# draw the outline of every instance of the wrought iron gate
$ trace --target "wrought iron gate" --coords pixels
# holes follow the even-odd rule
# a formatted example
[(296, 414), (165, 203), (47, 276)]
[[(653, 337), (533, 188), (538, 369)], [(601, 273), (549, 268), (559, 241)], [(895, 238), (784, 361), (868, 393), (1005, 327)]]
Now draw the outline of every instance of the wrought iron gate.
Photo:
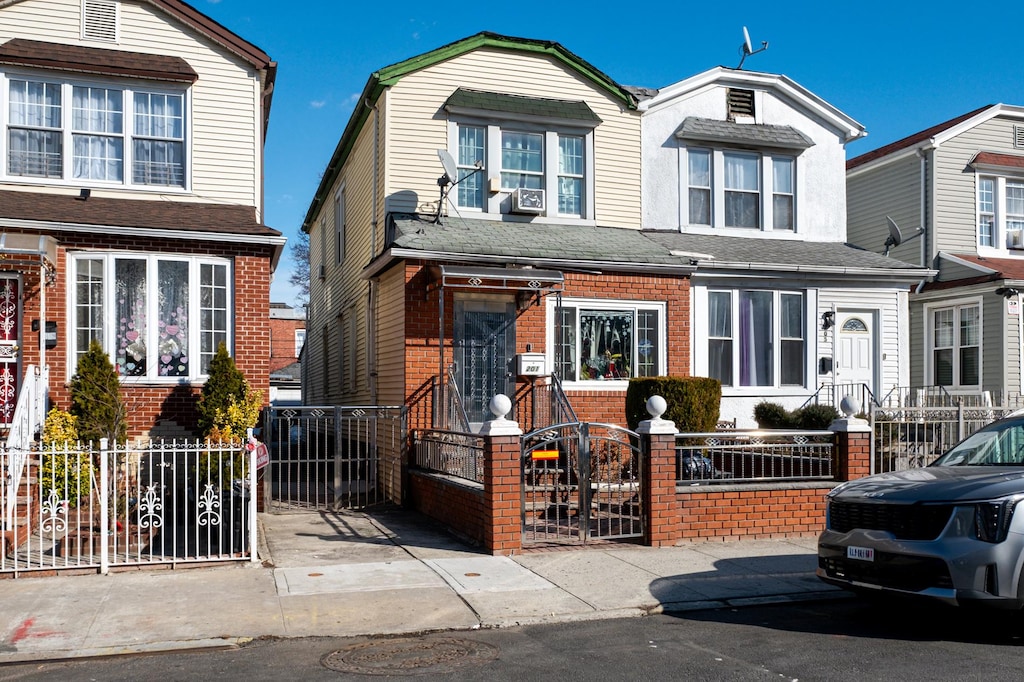
[(546, 427), (527, 434), (522, 440), (523, 544), (549, 542), (584, 543), (589, 540), (642, 537), (644, 515), (640, 485), (643, 455), (637, 434), (620, 426), (585, 422), (575, 422)]
[(272, 512), (301, 509), (314, 510), (329, 510), (361, 508), (390, 501), (401, 492), (391, 485), (399, 480), (406, 439), (406, 409), (400, 406), (297, 406), (293, 407), (269, 408), (265, 414), (262, 438), (268, 445), (269, 459), (264, 476), (264, 502), (266, 510)]

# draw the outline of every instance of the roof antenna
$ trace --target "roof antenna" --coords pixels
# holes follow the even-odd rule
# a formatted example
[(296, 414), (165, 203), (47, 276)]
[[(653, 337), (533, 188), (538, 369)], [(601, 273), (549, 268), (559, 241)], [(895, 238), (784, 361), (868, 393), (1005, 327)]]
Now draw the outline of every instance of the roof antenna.
[(437, 213), (433, 222), (435, 224), (440, 224), (441, 213), (445, 200), (452, 189), (459, 183), (483, 169), (483, 164), (480, 159), (475, 162), (475, 169), (460, 179), (456, 180), (458, 173), (457, 165), (451, 154), (446, 150), (438, 148), (437, 153), (444, 170), (444, 174), (438, 178), (437, 183), (440, 189), (440, 199), (438, 204)]
[(768, 47), (768, 41), (762, 41), (760, 49), (755, 50), (753, 49), (747, 28), (744, 25), (743, 30), (744, 42), (740, 47), (740, 51), (742, 56), (739, 65), (735, 68), (742, 69), (745, 59), (750, 55), (765, 51)]

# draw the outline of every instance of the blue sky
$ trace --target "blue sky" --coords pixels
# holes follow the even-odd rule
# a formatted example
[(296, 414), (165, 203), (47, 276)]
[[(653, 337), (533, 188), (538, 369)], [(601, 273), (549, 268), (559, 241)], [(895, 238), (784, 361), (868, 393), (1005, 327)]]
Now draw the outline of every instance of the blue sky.
[[(848, 146), (848, 156), (855, 156), (984, 105), (998, 103), (1024, 105), (1024, 78), (1020, 71), (1019, 5), (999, 0), (952, 13), (923, 3), (879, 2), (822, 4), (818, 2), (754, 3), (736, 0), (727, 4), (653, 1), (635, 4), (592, 2), (581, 12), (582, 3), (498, 2), (494, 3), (368, 2), (304, 0), (288, 3), (259, 0), (189, 0), (200, 10), (268, 53), (279, 65), (266, 150), (266, 223), (292, 237), (297, 233), (324, 169), (369, 75), (375, 70), (482, 31), (558, 42), (621, 84), (660, 88), (716, 66), (738, 66), (743, 25), (747, 26), (755, 49), (768, 40), (768, 50), (747, 58), (743, 68), (786, 75), (864, 125), (869, 136)], [(292, 265), (288, 246), (275, 277), (271, 300), (294, 304), (295, 291), (287, 282)]]

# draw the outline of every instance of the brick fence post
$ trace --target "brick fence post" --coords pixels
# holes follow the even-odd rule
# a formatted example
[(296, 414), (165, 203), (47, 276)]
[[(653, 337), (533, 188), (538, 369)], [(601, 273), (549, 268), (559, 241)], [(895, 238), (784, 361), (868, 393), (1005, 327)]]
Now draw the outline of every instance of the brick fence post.
[(522, 431), (516, 422), (504, 418), (511, 410), (511, 400), (506, 396), (500, 394), (491, 399), (490, 408), (496, 419), (485, 422), (480, 433), (483, 439), (484, 474), (483, 478), (484, 494), (483, 505), (485, 550), (494, 555), (507, 555), (521, 549), (522, 544), (521, 441)]
[(660, 396), (652, 396), (647, 402), (647, 409), (653, 418), (641, 422), (636, 430), (640, 437), (644, 461), (641, 488), (642, 501), (644, 512), (644, 543), (654, 547), (674, 544), (680, 533), (681, 507), (676, 495), (676, 470), (675, 441), (676, 427), (673, 421), (660, 419), (666, 408), (665, 400)]
[(871, 473), (871, 446), (872, 432), (870, 424), (864, 419), (849, 416), (833, 421), (829, 428), (836, 436), (836, 451), (835, 455), (836, 475), (836, 481), (847, 481), (866, 476)]

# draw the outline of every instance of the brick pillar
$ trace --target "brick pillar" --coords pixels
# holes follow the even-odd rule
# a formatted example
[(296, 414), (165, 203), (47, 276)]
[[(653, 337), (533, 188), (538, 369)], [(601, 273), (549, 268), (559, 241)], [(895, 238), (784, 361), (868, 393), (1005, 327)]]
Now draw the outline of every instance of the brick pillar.
[(676, 426), (672, 421), (660, 419), (660, 415), (664, 413), (665, 401), (659, 396), (653, 396), (646, 405), (652, 419), (641, 422), (637, 430), (641, 437), (641, 443), (644, 453), (644, 462), (641, 494), (645, 513), (644, 520), (644, 542), (650, 546), (673, 545), (680, 537), (681, 508), (676, 496), (676, 483), (677, 477), (675, 447)]
[(480, 434), (484, 443), (484, 489), (483, 512), (485, 518), (484, 529), (484, 548), (494, 555), (507, 555), (522, 548), (521, 477), (521, 430), (516, 423), (504, 418), (511, 407), (511, 401), (503, 394), (491, 399), (491, 411), (500, 416), (484, 424)]
[(871, 470), (871, 441), (872, 435), (871, 428), (866, 420), (850, 417), (836, 420), (829, 427), (836, 435), (836, 450), (835, 454), (836, 480), (845, 481), (851, 480), (869, 475)]

